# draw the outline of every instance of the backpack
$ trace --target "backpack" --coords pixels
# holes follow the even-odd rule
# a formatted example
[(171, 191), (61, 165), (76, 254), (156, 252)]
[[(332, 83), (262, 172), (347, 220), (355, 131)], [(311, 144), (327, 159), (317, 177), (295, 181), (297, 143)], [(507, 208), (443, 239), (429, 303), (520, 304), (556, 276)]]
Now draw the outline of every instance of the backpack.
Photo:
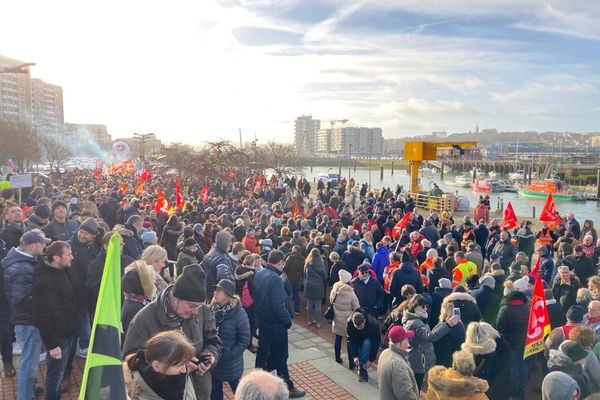
[(246, 280), (243, 285), (241, 298), (242, 304), (244, 308), (248, 308), (252, 306), (254, 302), (254, 301), (250, 293), (249, 285), (248, 280)]

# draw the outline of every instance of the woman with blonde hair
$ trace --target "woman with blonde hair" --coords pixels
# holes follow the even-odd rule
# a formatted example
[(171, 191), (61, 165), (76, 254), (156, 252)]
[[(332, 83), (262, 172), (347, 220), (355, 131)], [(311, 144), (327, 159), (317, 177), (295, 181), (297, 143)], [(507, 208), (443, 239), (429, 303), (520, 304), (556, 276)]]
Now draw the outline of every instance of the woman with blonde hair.
[(128, 397), (132, 400), (155, 400), (159, 399), (174, 400), (195, 400), (196, 398), (193, 386), (187, 372), (187, 364), (195, 359), (196, 348), (179, 331), (173, 330), (158, 333), (149, 339), (144, 345), (143, 349), (134, 354), (127, 356), (123, 366)]
[(320, 328), (320, 323), (322, 316), (322, 303), (325, 299), (327, 288), (327, 275), (326, 268), (322, 259), (320, 250), (313, 247), (305, 261), (304, 272), (305, 279), (304, 286), (304, 294), (307, 300), (307, 313), (308, 325), (316, 324), (317, 328)]
[(218, 335), (223, 343), (221, 360), (212, 371), (212, 387), (211, 400), (223, 400), (223, 383), (228, 382), (234, 394), (241, 378), (244, 369), (243, 352), (251, 343), (250, 327), (247, 315), (236, 293), (236, 288), (234, 283), (227, 279), (221, 279), (216, 286), (211, 304), (209, 309), (215, 318)]
[(155, 273), (151, 266), (142, 260), (137, 260), (125, 268), (125, 272), (122, 278), (122, 290), (124, 298), (121, 314), (121, 318), (123, 330), (123, 337), (125, 337), (129, 324), (138, 311), (153, 300), (156, 294), (156, 286), (154, 285), (155, 277)]
[(511, 349), (509, 345), (499, 332), (487, 322), (471, 322), (466, 329), (465, 341), (462, 345), (462, 350), (468, 351), (473, 354), (477, 369), (474, 375), (479, 378), (484, 379), (489, 382), (489, 389), (487, 395), (492, 399), (497, 399), (501, 400), (510, 398), (510, 371)]
[(163, 271), (166, 265), (167, 259), (167, 251), (162, 247), (158, 245), (151, 245), (144, 250), (141, 256), (141, 260), (152, 267), (155, 273), (154, 283), (157, 289), (157, 294), (159, 294), (169, 285), (166, 281), (163, 276)]
[(488, 384), (485, 380), (477, 378), (474, 374), (477, 368), (471, 353), (463, 350), (455, 352), (452, 357), (452, 368), (448, 368), (441, 366), (434, 366), (428, 373), (428, 392), (424, 399), (431, 400), (451, 399), (472, 400), (483, 400), (488, 398), (485, 394), (488, 388)]

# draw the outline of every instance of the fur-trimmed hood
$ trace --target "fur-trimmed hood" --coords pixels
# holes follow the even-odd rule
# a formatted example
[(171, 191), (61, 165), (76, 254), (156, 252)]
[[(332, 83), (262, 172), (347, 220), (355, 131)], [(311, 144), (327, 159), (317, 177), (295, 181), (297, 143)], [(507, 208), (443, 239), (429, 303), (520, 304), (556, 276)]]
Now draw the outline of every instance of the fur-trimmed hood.
[(442, 366), (434, 366), (428, 373), (428, 380), (429, 390), (427, 394), (427, 399), (439, 399), (460, 398), (480, 394), (484, 394), (488, 389), (488, 384), (485, 380), (477, 378), (473, 376), (466, 376), (462, 375), (453, 369), (448, 369)]
[(505, 276), (505, 271), (501, 269), (499, 270), (494, 270), (489, 273), (490, 275), (494, 277), (499, 276)]
[(476, 304), (476, 300), (474, 297), (467, 293), (455, 292), (456, 293), (452, 293), (444, 298), (443, 303), (444, 304), (446, 304), (450, 302), (463, 301), (469, 301)]
[(115, 228), (114, 226), (113, 231), (115, 231), (119, 233), (122, 237), (132, 237), (134, 236), (134, 232), (122, 225), (115, 225)]
[(246, 279), (250, 277), (255, 274), (255, 270), (250, 268), (247, 266), (241, 266), (241, 265), (236, 268), (234, 272), (234, 276), (235, 280), (241, 281)]
[(496, 342), (494, 339), (490, 338), (481, 343), (463, 343), (461, 347), (463, 351), (464, 350), (468, 351), (474, 355), (483, 355), (493, 353), (496, 349)]
[[(138, 295), (142, 294), (146, 297), (152, 299), (156, 294), (156, 287), (154, 283), (155, 279), (155, 271), (151, 266), (140, 260), (133, 263), (126, 267), (122, 281), (123, 291)], [(138, 293), (140, 288), (144, 293)]]

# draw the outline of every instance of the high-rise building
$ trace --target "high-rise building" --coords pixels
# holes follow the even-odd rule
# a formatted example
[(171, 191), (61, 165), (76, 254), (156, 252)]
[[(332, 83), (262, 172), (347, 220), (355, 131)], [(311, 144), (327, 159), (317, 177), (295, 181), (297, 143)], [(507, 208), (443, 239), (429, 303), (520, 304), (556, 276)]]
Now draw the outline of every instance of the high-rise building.
[[(0, 119), (7, 121), (22, 123), (31, 126), (33, 121), (32, 116), (31, 81), (29, 71), (21, 73), (0, 73)], [(0, 55), (0, 70), (10, 67), (18, 66), (24, 62), (5, 57)]]
[(295, 121), (295, 132), (294, 136), (296, 149), (300, 154), (305, 155), (312, 154), (316, 151), (317, 145), (317, 137), (320, 126), (320, 120), (313, 119), (311, 115), (302, 115), (304, 116), (297, 117)]
[(46, 136), (52, 136), (59, 139), (63, 139), (64, 133), (63, 91), (61, 87), (33, 78), (31, 81), (31, 108), (33, 120), (33, 128), (40, 134)]
[(365, 156), (372, 156), (379, 157), (383, 155), (383, 145), (382, 128), (352, 127), (345, 127), (343, 128), (336, 128), (332, 129), (331, 142), (331, 152), (343, 153), (348, 152), (350, 145), (352, 146), (351, 151), (352, 155)]
[(107, 128), (105, 125), (95, 124), (82, 124), (66, 123), (64, 126), (64, 134), (65, 142), (80, 154), (91, 154), (95, 155), (104, 154), (109, 151), (112, 145), (111, 135), (107, 133)]
[(331, 147), (332, 141), (332, 129), (320, 129), (317, 134), (317, 141), (316, 152), (321, 153), (331, 153), (332, 149)]

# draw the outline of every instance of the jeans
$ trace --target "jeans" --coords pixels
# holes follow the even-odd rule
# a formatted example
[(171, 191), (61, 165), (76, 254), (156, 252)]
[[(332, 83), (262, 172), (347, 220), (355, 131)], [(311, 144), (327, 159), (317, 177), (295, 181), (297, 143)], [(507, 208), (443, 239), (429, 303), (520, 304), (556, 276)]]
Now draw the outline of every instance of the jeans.
[(514, 388), (514, 393), (518, 395), (523, 394), (528, 381), (529, 365), (529, 358), (523, 360), (523, 350), (519, 350), (517, 351), (513, 351), (511, 357), (511, 381)]
[(294, 310), (295, 314), (300, 312), (300, 300), (301, 286), (292, 284), (292, 293)]
[[(223, 391), (223, 385), (224, 381), (218, 380), (213, 375), (212, 380), (212, 385), (211, 400), (224, 400)], [(240, 381), (240, 378), (234, 379), (236, 380), (227, 381), (232, 390), (233, 393), (235, 393)]]
[[(8, 364), (13, 362), (13, 350), (12, 346), (13, 340), (13, 332), (12, 325), (10, 321), (10, 310), (8, 304), (2, 304), (0, 307), (0, 353), (4, 364)], [(0, 268), (0, 273), (4, 272)], [(2, 291), (5, 288), (0, 288)]]
[(77, 343), (79, 339), (79, 349), (87, 349), (89, 345), (91, 327), (90, 324), (90, 320), (86, 311), (85, 314), (81, 316), (79, 321), (77, 333), (75, 335), (73, 339), (69, 353), (69, 358), (67, 361), (67, 366), (64, 374), (63, 379), (67, 379), (71, 375), (73, 362), (75, 356), (77, 352)]
[(42, 340), (38, 329), (32, 325), (15, 325), (15, 331), (17, 340), (22, 346), (22, 352), (19, 365), (19, 373), (17, 395), (17, 400), (35, 400), (35, 387), (39, 362), (40, 353), (42, 348)]
[(371, 346), (372, 346), (370, 338), (365, 338), (367, 339), (364, 339), (360, 347), (360, 351), (358, 356), (360, 364), (360, 368), (364, 368), (365, 366), (369, 361), (369, 360), (371, 353)]
[(67, 365), (74, 337), (73, 337), (60, 340), (60, 345), (62, 356), (60, 359), (55, 359), (50, 356), (50, 349), (47, 349), (48, 351), (46, 359), (47, 369), (45, 382), (44, 399), (47, 400), (60, 400), (61, 396), (61, 392), (60, 388)]
[(293, 389), (294, 385), (290, 378), (287, 364), (288, 354), (288, 341), (287, 328), (281, 324), (262, 322), (259, 319), (259, 337), (258, 341), (259, 347), (256, 355), (255, 368), (260, 368), (269, 372), (276, 368), (278, 376), (282, 378), (286, 383), (289, 389)]
[[(336, 359), (341, 359), (341, 346), (343, 337), (339, 335), (336, 335), (335, 340), (334, 347), (335, 355)], [(346, 337), (347, 351), (349, 365), (349, 369), (354, 369), (355, 367), (352, 355), (349, 344)]]
[(307, 298), (307, 315), (308, 323), (315, 322), (320, 323), (322, 318), (321, 305), (322, 304), (321, 299), (313, 299)]

